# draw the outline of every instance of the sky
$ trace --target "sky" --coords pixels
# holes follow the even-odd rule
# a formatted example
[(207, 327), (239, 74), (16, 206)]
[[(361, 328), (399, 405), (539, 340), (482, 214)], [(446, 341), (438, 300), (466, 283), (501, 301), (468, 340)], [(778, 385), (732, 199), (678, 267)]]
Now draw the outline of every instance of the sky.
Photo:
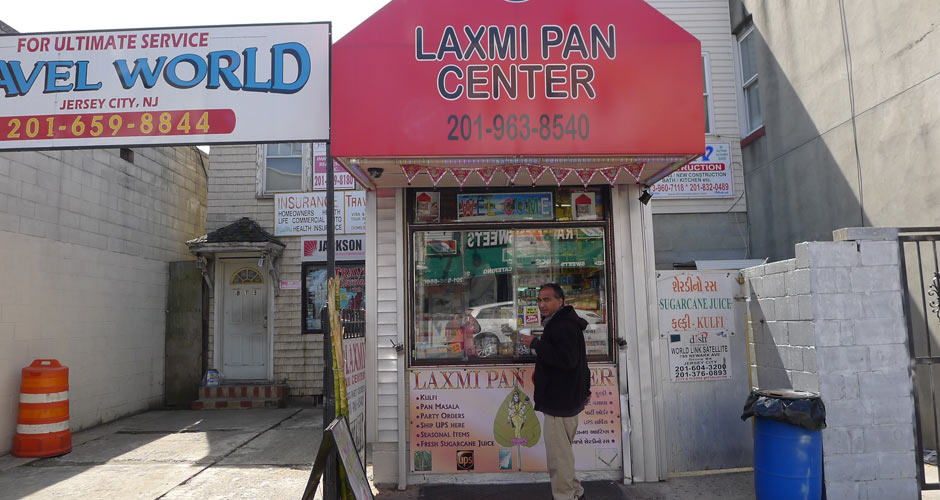
[(153, 3), (122, 0), (72, 0), (18, 1), (4, 1), (0, 14), (0, 20), (22, 33), (37, 32), (72, 31), (211, 25), (332, 21), (333, 41), (340, 39), (390, 0), (254, 0), (159, 0)]

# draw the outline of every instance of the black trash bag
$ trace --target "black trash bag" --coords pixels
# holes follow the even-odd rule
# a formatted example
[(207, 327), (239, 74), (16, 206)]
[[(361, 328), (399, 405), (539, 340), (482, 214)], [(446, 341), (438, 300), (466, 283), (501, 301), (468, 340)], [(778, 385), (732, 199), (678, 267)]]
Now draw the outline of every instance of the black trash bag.
[(752, 391), (745, 403), (741, 419), (745, 420), (752, 416), (766, 418), (780, 422), (801, 427), (813, 431), (819, 431), (826, 427), (825, 417), (826, 413), (825, 406), (817, 393), (787, 389), (778, 389), (774, 390), (760, 390)]

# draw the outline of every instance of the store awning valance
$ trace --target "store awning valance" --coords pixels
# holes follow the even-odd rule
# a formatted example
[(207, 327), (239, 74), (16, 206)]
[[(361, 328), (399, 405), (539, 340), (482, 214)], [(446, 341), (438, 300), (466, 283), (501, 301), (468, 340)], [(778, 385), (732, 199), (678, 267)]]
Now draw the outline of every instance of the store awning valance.
[(701, 49), (698, 40), (642, 0), (394, 0), (333, 45), (332, 65), (332, 154), (361, 179), (380, 186), (481, 185), (496, 182), (551, 184), (654, 182), (704, 152), (704, 116)]

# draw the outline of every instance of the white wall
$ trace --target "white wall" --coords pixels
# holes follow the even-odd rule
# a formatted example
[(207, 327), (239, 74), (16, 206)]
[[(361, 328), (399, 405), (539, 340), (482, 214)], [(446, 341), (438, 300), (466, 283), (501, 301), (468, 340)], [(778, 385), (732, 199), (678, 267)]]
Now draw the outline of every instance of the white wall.
[(70, 368), (70, 397), (71, 429), (75, 431), (163, 403), (165, 315), (169, 262), (193, 259), (184, 242), (203, 233), (206, 210), (206, 175), (200, 160), (206, 157), (194, 148), (136, 148), (134, 164), (121, 160), (116, 149), (0, 153), (0, 260), (3, 264), (3, 285), (0, 289), (0, 454), (10, 451), (16, 424), (21, 369), (37, 358), (55, 358)]
[(405, 282), (402, 270), (404, 260), (403, 247), (402, 207), (399, 202), (405, 190), (381, 189), (375, 195), (376, 204), (374, 222), (368, 227), (367, 244), (375, 248), (376, 261), (375, 326), (375, 385), (369, 388), (375, 392), (375, 406), (369, 408), (370, 422), (374, 426), (373, 459), (376, 483), (398, 483), (397, 447), (399, 427), (399, 413), (398, 404), (399, 392), (404, 390), (398, 381), (405, 362), (404, 355), (399, 355), (392, 346), (391, 340), (397, 343), (403, 342), (403, 315)]

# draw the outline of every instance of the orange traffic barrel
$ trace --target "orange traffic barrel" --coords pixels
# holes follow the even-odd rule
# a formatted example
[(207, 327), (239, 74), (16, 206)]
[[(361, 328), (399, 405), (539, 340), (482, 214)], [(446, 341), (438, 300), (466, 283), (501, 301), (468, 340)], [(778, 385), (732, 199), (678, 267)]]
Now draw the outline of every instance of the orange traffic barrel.
[(34, 361), (30, 366), (22, 369), (22, 377), (18, 421), (13, 445), (12, 454), (18, 457), (52, 457), (70, 452), (72, 448), (69, 417), (68, 382), (68, 368), (63, 366), (56, 360), (39, 359)]

